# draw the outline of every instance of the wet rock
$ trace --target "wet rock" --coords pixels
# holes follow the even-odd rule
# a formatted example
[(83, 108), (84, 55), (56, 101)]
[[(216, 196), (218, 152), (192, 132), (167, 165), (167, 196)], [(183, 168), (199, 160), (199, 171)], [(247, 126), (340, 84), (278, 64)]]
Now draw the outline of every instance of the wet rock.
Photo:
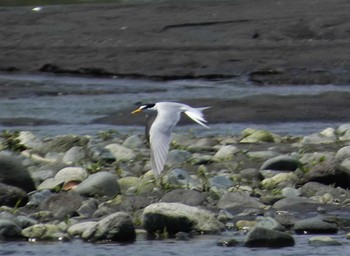
[(319, 217), (311, 217), (313, 218), (308, 218), (296, 221), (294, 227), (294, 229), (297, 234), (324, 234), (337, 233), (338, 229), (338, 227), (336, 224), (323, 221), (323, 219)]
[(34, 191), (35, 189), (35, 185), (26, 167), (25, 167), (21, 164), (21, 160), (19, 158), (9, 155), (0, 155), (0, 182), (5, 184), (8, 185), (17, 187), (27, 192)]
[(153, 233), (157, 231), (163, 232), (165, 229), (169, 234), (174, 234), (181, 231), (185, 232), (189, 232), (193, 230), (200, 232), (209, 233), (215, 233), (220, 232), (223, 226), (219, 221), (217, 221), (213, 213), (203, 209), (178, 203), (156, 203), (148, 206), (144, 209), (142, 217), (142, 222), (143, 226), (149, 233)]
[(21, 237), (21, 230), (22, 230), (13, 220), (9, 219), (4, 219), (0, 218), (0, 240), (4, 239), (15, 238)]
[(225, 209), (230, 211), (231, 212), (235, 212), (239, 213), (244, 211), (246, 209), (261, 209), (265, 207), (265, 205), (260, 202), (257, 198), (252, 197), (248, 194), (244, 192), (236, 191), (238, 192), (229, 192), (224, 194), (219, 200), (217, 206), (220, 209)]
[(40, 209), (43, 210), (47, 210), (51, 212), (53, 217), (56, 219), (60, 219), (61, 220), (68, 217), (73, 216), (80, 207), (82, 203), (83, 199), (82, 198), (78, 193), (72, 192), (60, 192), (62, 193), (55, 194), (44, 200), (40, 205)]
[(136, 234), (134, 226), (130, 217), (127, 213), (123, 212), (118, 212), (110, 215), (104, 218), (97, 223), (96, 230), (92, 237), (88, 239), (96, 240), (119, 241), (134, 241), (136, 238)]
[(301, 194), (298, 189), (297, 189), (290, 187), (286, 187), (281, 190), (283, 198), (284, 197), (299, 197)]
[(16, 217), (16, 223), (23, 229), (33, 225), (38, 224), (38, 221), (34, 219), (27, 216), (21, 215), (20, 215)]
[(302, 165), (301, 162), (297, 159), (293, 157), (286, 155), (282, 155), (267, 160), (267, 161), (264, 162), (260, 169), (263, 170), (269, 170), (288, 171), (294, 171)]
[(65, 153), (62, 159), (63, 163), (71, 165), (73, 164), (77, 164), (82, 161), (85, 157), (85, 152), (83, 148), (84, 147), (74, 146)]
[(22, 230), (21, 234), (25, 237), (32, 239), (45, 240), (55, 240), (57, 239), (57, 235), (55, 234), (59, 233), (61, 235), (62, 233), (58, 226), (53, 224), (36, 224), (34, 225), (26, 228)]
[(235, 224), (236, 229), (239, 230), (246, 231), (251, 229), (258, 223), (254, 220), (238, 220)]
[(137, 155), (136, 154), (133, 150), (124, 146), (114, 143), (106, 146), (105, 148), (110, 151), (110, 152), (118, 162), (127, 162), (131, 161), (135, 159)]
[(249, 128), (248, 128), (243, 131), (242, 132), (243, 139), (239, 142), (242, 143), (251, 143), (270, 142), (274, 142), (275, 140), (275, 139), (272, 133), (268, 131), (264, 130), (257, 130)]
[(309, 244), (315, 246), (338, 246), (342, 244), (338, 241), (334, 239), (329, 236), (314, 236), (309, 239)]
[(108, 172), (103, 171), (91, 175), (76, 187), (74, 190), (82, 195), (91, 196), (102, 196), (113, 197), (120, 193), (120, 188), (116, 176)]
[(27, 193), (23, 190), (17, 187), (12, 186), (1, 183), (0, 184), (0, 205), (4, 205), (12, 207), (16, 207), (25, 205), (26, 204), (28, 200)]
[(167, 203), (175, 202), (184, 204), (192, 206), (196, 206), (203, 205), (203, 204), (206, 200), (206, 196), (204, 193), (194, 190), (180, 189), (176, 189), (167, 193), (162, 197), (161, 202), (169, 202)]
[(221, 147), (220, 148), (215, 154), (212, 158), (218, 161), (225, 161), (233, 159), (234, 155), (239, 151), (238, 147), (231, 145), (225, 145)]
[(294, 237), (289, 234), (279, 231), (263, 228), (259, 227), (255, 227), (248, 233), (245, 239), (244, 245), (248, 247), (274, 247), (278, 248), (281, 247), (294, 246), (295, 242), (294, 241)]
[(218, 241), (215, 243), (219, 246), (228, 247), (233, 247), (238, 245), (239, 243), (239, 241), (233, 238), (223, 238)]

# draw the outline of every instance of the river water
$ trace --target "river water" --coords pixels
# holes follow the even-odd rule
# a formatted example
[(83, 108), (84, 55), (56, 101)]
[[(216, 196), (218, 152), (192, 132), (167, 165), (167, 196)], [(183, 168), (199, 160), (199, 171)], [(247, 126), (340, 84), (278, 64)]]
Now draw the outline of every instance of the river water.
[(332, 236), (343, 244), (339, 246), (312, 246), (308, 244), (308, 239), (312, 236), (304, 235), (306, 236), (295, 236), (296, 245), (292, 247), (287, 247), (274, 249), (270, 248), (248, 248), (240, 246), (232, 247), (222, 247), (215, 244), (223, 237), (215, 236), (201, 236), (188, 241), (166, 240), (152, 240), (138, 239), (136, 242), (128, 244), (120, 244), (114, 243), (100, 244), (86, 243), (79, 240), (75, 240), (71, 242), (37, 242), (33, 243), (29, 242), (9, 242), (0, 244), (0, 255), (11, 255), (22, 256), (26, 255), (75, 256), (97, 255), (99, 256), (112, 255), (125, 256), (146, 255), (154, 256), (167, 255), (171, 256), (182, 255), (221, 256), (239, 256), (243, 255), (256, 256), (271, 256), (272, 254), (282, 256), (320, 256), (325, 255), (348, 256), (350, 248), (350, 242), (341, 236)]
[[(233, 80), (216, 81), (182, 80), (164, 82), (111, 78), (97, 78), (44, 75), (26, 75), (0, 74), (0, 85), (6, 85), (6, 96), (0, 96), (0, 120), (7, 120), (0, 123), (0, 130), (29, 130), (41, 135), (56, 135), (69, 133), (78, 134), (95, 134), (99, 131), (115, 129), (121, 132), (143, 132), (143, 127), (137, 126), (118, 126), (93, 123), (94, 119), (100, 118), (113, 112), (133, 106), (138, 102), (175, 101), (182, 99), (233, 99), (253, 95), (265, 94), (282, 95), (313, 95), (329, 91), (343, 91), (350, 92), (350, 86), (318, 85), (308, 86), (254, 86), (245, 81)], [(340, 122), (298, 122), (296, 123), (250, 124), (245, 123), (211, 124), (211, 130), (202, 129), (196, 125), (177, 128), (177, 131), (190, 129), (199, 133), (207, 133), (224, 134), (234, 131), (238, 132), (248, 127), (268, 129), (279, 134), (287, 134), (304, 135), (319, 131), (324, 128), (337, 126)], [(17, 120), (26, 120), (21, 122)]]

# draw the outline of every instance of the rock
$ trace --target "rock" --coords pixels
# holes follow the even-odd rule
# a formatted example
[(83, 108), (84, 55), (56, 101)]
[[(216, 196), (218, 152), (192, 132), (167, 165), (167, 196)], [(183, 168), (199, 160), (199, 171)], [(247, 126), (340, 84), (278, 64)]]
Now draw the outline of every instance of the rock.
[(1, 183), (0, 184), (0, 205), (4, 205), (12, 207), (17, 207), (25, 205), (28, 201), (27, 193), (23, 190), (17, 187), (12, 186)]
[(345, 200), (350, 198), (350, 192), (347, 190), (343, 189), (339, 187), (334, 188), (336, 187), (326, 185), (316, 182), (308, 182), (298, 189), (300, 190), (301, 196), (308, 197), (308, 198), (313, 197), (320, 197), (326, 194), (330, 194), (332, 198), (338, 202), (342, 202)]
[(278, 230), (282, 231), (283, 229), (282, 225), (273, 218), (271, 217), (262, 217), (258, 216), (256, 219), (257, 223), (256, 222), (256, 227), (260, 227), (262, 228), (274, 230)]
[(27, 169), (21, 164), (21, 160), (18, 158), (13, 156), (7, 155), (0, 155), (0, 182), (5, 184), (8, 185), (17, 187), (22, 189), (27, 192), (34, 191), (35, 189), (35, 185)]
[(341, 135), (342, 135), (348, 131), (350, 130), (350, 123), (343, 123), (345, 124), (341, 124), (337, 129), (336, 132)]
[(348, 159), (345, 159), (340, 163), (339, 168), (341, 170), (344, 172), (349, 173), (350, 175), (350, 158), (346, 158)]
[(268, 159), (276, 157), (280, 155), (278, 152), (273, 151), (269, 150), (264, 150), (266, 151), (251, 151), (247, 152), (247, 156), (251, 158), (259, 159), (264, 160), (268, 160)]
[(251, 143), (270, 142), (274, 142), (275, 140), (275, 139), (272, 133), (268, 131), (264, 130), (257, 130), (249, 128), (248, 128), (243, 131), (242, 130), (243, 139), (239, 142), (242, 143)]
[(337, 152), (335, 156), (339, 161), (342, 161), (346, 159), (346, 158), (350, 158), (350, 146), (347, 146), (340, 148)]
[(23, 215), (20, 215), (16, 217), (17, 223), (15, 224), (17, 224), (23, 229), (33, 225), (38, 224), (38, 221), (34, 219)]
[(157, 231), (163, 232), (165, 229), (169, 234), (174, 234), (181, 231), (185, 232), (189, 232), (193, 230), (200, 232), (209, 233), (216, 233), (220, 232), (223, 226), (219, 221), (217, 221), (213, 213), (203, 209), (178, 203), (155, 203), (146, 207), (143, 212), (142, 219), (142, 225), (149, 233), (153, 233)]
[(236, 191), (238, 192), (229, 192), (224, 194), (219, 200), (217, 206), (220, 209), (225, 209), (230, 211), (231, 212), (235, 212), (239, 213), (244, 211), (246, 209), (261, 209), (265, 207), (265, 205), (263, 204), (257, 199), (244, 192)]
[(281, 190), (282, 194), (282, 196), (287, 197), (299, 197), (301, 193), (300, 194), (299, 190), (291, 187), (286, 187)]
[(206, 138), (201, 138), (197, 140), (192, 144), (187, 147), (187, 151), (188, 150), (191, 152), (205, 152), (212, 151), (215, 145), (216, 145), (216, 141), (214, 139), (205, 137)]
[[(334, 130), (327, 130), (327, 129), (319, 133), (315, 133), (310, 135), (305, 136), (302, 140), (302, 143), (305, 144), (327, 144), (334, 143), (337, 141), (337, 137), (334, 132)], [(331, 127), (330, 129), (332, 129)]]
[(225, 161), (232, 160), (235, 154), (240, 151), (239, 150), (238, 147), (231, 145), (225, 145), (221, 147), (220, 148), (215, 154), (213, 157), (215, 160), (220, 161)]
[(259, 170), (254, 168), (247, 168), (249, 169), (245, 169), (241, 170), (239, 174), (238, 173), (238, 177), (242, 182), (250, 184), (255, 184), (253, 183), (260, 185), (260, 183), (263, 179), (263, 177)]
[(85, 238), (87, 237), (83, 234), (89, 234), (93, 233), (92, 230), (96, 231), (97, 221), (84, 221), (86, 222), (77, 223), (72, 225), (68, 228), (67, 232), (70, 236), (83, 238), (84, 236)]
[(284, 198), (278, 201), (273, 204), (273, 208), (277, 210), (283, 211), (296, 212), (301, 213), (314, 212), (318, 209), (319, 204), (313, 200), (301, 197), (292, 197), (288, 198)]
[(75, 135), (61, 135), (63, 136), (58, 136), (51, 138), (43, 143), (43, 145), (34, 149), (34, 152), (41, 153), (39, 154), (44, 155), (49, 152), (53, 152), (64, 153), (68, 151), (70, 149), (75, 146), (79, 146), (81, 147), (86, 146), (88, 142), (88, 138), (86, 137), (79, 136)]
[(111, 198), (115, 196), (120, 193), (120, 188), (116, 176), (108, 172), (103, 171), (91, 175), (76, 187), (75, 186), (74, 190), (82, 195), (91, 196), (106, 196)]
[(255, 220), (238, 220), (235, 224), (236, 229), (239, 230), (245, 231), (248, 230), (252, 229), (257, 223)]
[(335, 158), (335, 154), (331, 153), (316, 153), (310, 154), (304, 154), (300, 160), (303, 164), (303, 176), (300, 183), (306, 183), (312, 181), (318, 182), (327, 185), (331, 184), (335, 186), (339, 186), (345, 189), (350, 188), (350, 172), (343, 168), (339, 168), (338, 160)]
[(13, 220), (9, 219), (4, 219), (0, 218), (0, 240), (4, 239), (15, 238), (21, 237), (21, 230), (22, 230)]
[(195, 190), (181, 189), (176, 189), (167, 193), (162, 197), (161, 202), (165, 202), (170, 203), (175, 202), (184, 204), (192, 206), (198, 206), (203, 205), (203, 204), (206, 200), (206, 195), (203, 193)]
[(239, 241), (233, 238), (223, 238), (216, 242), (216, 243), (218, 246), (229, 247), (233, 247), (239, 244)]
[(85, 180), (88, 176), (88, 173), (84, 168), (80, 167), (67, 167), (62, 169), (57, 173), (56, 174), (54, 178), (58, 180), (61, 180), (65, 182), (74, 181), (81, 181)]
[(309, 243), (310, 245), (319, 246), (337, 246), (342, 244), (338, 241), (328, 236), (314, 236), (309, 239)]
[(56, 194), (54, 194), (48, 198), (43, 201), (40, 205), (40, 209), (43, 210), (47, 210), (51, 212), (52, 212), (52, 216), (56, 219), (60, 219), (61, 220), (71, 216), (74, 215), (81, 205), (83, 200), (81, 196), (77, 193), (69, 191), (70, 192), (63, 192)]
[(299, 180), (298, 176), (294, 173), (279, 173), (270, 178), (265, 178), (267, 179), (262, 180), (261, 185), (264, 189), (269, 189), (280, 188), (288, 186), (295, 186), (299, 181)]
[(213, 177), (212, 177), (208, 179), (209, 186), (210, 188), (215, 187), (219, 189), (224, 189), (222, 190), (226, 191), (234, 185), (233, 181), (228, 177), (225, 176), (227, 175), (218, 175)]
[(277, 211), (274, 216), (274, 219), (284, 227), (288, 228), (288, 229), (294, 226), (296, 220), (294, 215), (292, 213), (285, 211)]
[(293, 157), (286, 155), (283, 155), (279, 156), (269, 159), (263, 163), (260, 169), (263, 170), (269, 170), (288, 171), (294, 171), (302, 165), (302, 163), (297, 159)]
[(26, 228), (21, 231), (23, 232), (21, 232), (23, 236), (31, 239), (36, 238), (34, 239), (45, 240), (56, 240), (57, 238), (58, 237), (54, 234), (60, 233), (61, 235), (61, 231), (57, 225), (51, 224), (36, 224), (34, 225)]
[(294, 227), (295, 232), (298, 234), (322, 234), (329, 233), (327, 234), (333, 233), (337, 233), (338, 229), (338, 227), (336, 224), (323, 221), (320, 217), (311, 217), (313, 218), (308, 218), (296, 221)]
[(135, 152), (131, 149), (121, 145), (114, 143), (106, 146), (105, 148), (110, 151), (111, 154), (113, 155), (117, 162), (127, 162), (135, 160), (136, 156), (137, 156)]
[(245, 239), (244, 245), (248, 247), (273, 247), (277, 248), (290, 246), (294, 246), (295, 242), (293, 236), (283, 232), (264, 228), (260, 227), (255, 227), (248, 233)]
[(134, 241), (136, 238), (136, 234), (134, 226), (130, 217), (127, 213), (123, 212), (118, 212), (110, 215), (104, 218), (98, 222), (96, 227), (96, 231), (90, 239), (94, 240), (121, 241)]
[(29, 200), (27, 204), (29, 206), (33, 208), (38, 207), (41, 203), (42, 202), (46, 199), (53, 195), (53, 193), (49, 190), (42, 190), (40, 191), (36, 191), (32, 193), (29, 194)]
[(128, 148), (133, 149), (138, 149), (146, 147), (144, 142), (139, 135), (132, 135), (125, 139), (122, 145)]
[(38, 138), (31, 132), (27, 131), (23, 131), (19, 132), (18, 140), (21, 142), (19, 143), (23, 145), (27, 148), (35, 148), (39, 147), (43, 145), (42, 141)]
[(166, 164), (168, 166), (174, 166), (184, 162), (188, 161), (192, 155), (191, 154), (191, 153), (185, 150), (179, 150), (175, 149), (177, 150), (171, 150), (168, 154)]
[(72, 164), (77, 164), (82, 161), (85, 157), (85, 152), (83, 148), (84, 147), (74, 146), (66, 152), (65, 153), (62, 159), (62, 161), (63, 163), (71, 165)]
[(170, 188), (180, 188), (195, 189), (199, 190), (203, 187), (199, 179), (195, 179), (194, 177), (189, 175), (188, 172), (182, 169), (176, 168), (177, 169), (173, 169), (165, 175), (163, 179), (167, 184)]
[(98, 208), (98, 204), (99, 204), (98, 200), (97, 200), (93, 198), (90, 198), (82, 202), (81, 206), (76, 211), (79, 215), (80, 216), (86, 218), (91, 218), (95, 212)]

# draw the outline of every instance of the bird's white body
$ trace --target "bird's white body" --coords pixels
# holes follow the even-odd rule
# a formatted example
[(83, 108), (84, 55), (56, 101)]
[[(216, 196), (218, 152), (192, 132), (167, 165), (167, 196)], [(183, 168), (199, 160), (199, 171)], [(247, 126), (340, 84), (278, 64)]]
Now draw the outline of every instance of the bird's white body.
[(154, 110), (158, 112), (156, 117), (153, 123), (150, 128), (149, 132), (149, 136), (151, 153), (151, 166), (154, 173), (157, 178), (160, 175), (164, 168), (168, 153), (171, 140), (171, 133), (176, 125), (180, 119), (181, 113), (184, 112), (188, 116), (194, 121), (203, 126), (209, 128), (208, 126), (204, 124), (206, 121), (203, 116), (202, 111), (208, 107), (200, 108), (194, 108), (189, 106), (185, 104), (173, 102), (158, 102), (158, 103), (147, 105), (142, 106), (137, 110), (132, 113), (134, 113), (147, 109)]

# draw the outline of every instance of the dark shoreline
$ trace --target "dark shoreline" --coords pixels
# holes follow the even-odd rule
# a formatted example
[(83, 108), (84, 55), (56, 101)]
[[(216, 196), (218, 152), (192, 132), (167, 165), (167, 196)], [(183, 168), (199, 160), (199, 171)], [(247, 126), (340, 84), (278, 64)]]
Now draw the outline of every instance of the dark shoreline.
[(350, 33), (349, 2), (342, 0), (291, 1), (285, 0), (279, 1), (265, 0), (258, 4), (254, 0), (210, 1), (169, 1), (149, 3), (45, 5), (40, 11), (33, 11), (31, 6), (15, 7), (0, 7), (0, 27), (3, 35), (0, 41), (0, 70), (6, 72), (46, 72), (50, 73), (141, 78), (164, 80), (183, 79), (205, 79), (242, 77), (255, 84), (350, 84)]

